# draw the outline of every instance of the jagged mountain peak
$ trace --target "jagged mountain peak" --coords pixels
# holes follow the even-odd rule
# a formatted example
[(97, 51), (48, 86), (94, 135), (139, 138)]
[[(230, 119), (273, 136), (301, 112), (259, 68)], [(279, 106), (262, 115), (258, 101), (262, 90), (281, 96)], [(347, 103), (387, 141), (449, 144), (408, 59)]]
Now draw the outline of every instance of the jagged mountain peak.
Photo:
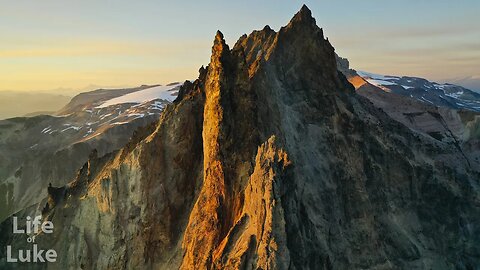
[(296, 13), (290, 21), (286, 28), (289, 28), (296, 29), (304, 31), (308, 29), (308, 30), (312, 30), (312, 29), (322, 34), (322, 39), (323, 37), (323, 33), (322, 29), (317, 26), (315, 18), (313, 18), (311, 11), (306, 5), (303, 5), (301, 9)]
[(217, 30), (216, 35), (215, 34), (212, 50), (212, 54), (215, 54), (215, 51), (218, 51), (229, 50), (229, 46), (226, 43), (223, 33), (219, 30)]
[[(338, 82), (334, 49), (328, 41), (324, 39), (323, 30), (317, 26), (310, 10), (305, 5), (293, 17), (287, 25), (283, 27), (277, 32), (272, 29), (267, 25), (261, 30), (255, 30), (248, 35), (244, 34), (239, 39), (234, 45), (233, 50), (238, 50), (243, 52), (248, 69), (250, 77), (253, 77), (260, 67), (268, 62), (272, 65), (281, 65), (292, 68), (300, 66), (304, 66), (307, 72), (313, 68), (312, 74), (330, 74), (324, 75), (332, 78)], [(311, 59), (322, 59), (322, 61), (315, 62)]]
[(310, 14), (311, 17), (311, 11), (306, 4), (303, 4), (301, 8), (298, 13), (303, 13)]
[(224, 37), (223, 33), (219, 30), (217, 30), (215, 37), (215, 41), (222, 42), (220, 43), (225, 43)]
[(230, 49), (229, 47), (226, 43), (223, 35), (221, 31), (217, 30), (214, 40), (212, 48), (211, 63), (215, 63), (222, 60), (215, 60), (218, 58), (225, 58), (227, 54), (228, 56), (229, 54)]
[(65, 268), (78, 268), (81, 264), (93, 269), (369, 269), (377, 268), (412, 269), (452, 269), (455, 264), (465, 270), (479, 264), (478, 231), (478, 169), (465, 163), (460, 149), (453, 144), (433, 141), (414, 133), (356, 94), (343, 76), (338, 74), (333, 46), (325, 39), (305, 5), (289, 24), (277, 33), (265, 28), (243, 37), (231, 51), (219, 31), (215, 37), (208, 72), (201, 68), (199, 78), (193, 84), (185, 83), (180, 96), (189, 96), (166, 107), (155, 130), (147, 129), (123, 149), (100, 161), (88, 163), (74, 181), (86, 188), (73, 189), (67, 185), (65, 195), (44, 214), (55, 223), (55, 233), (48, 238), (40, 236), (38, 242), (70, 254), (84, 249), (86, 256), (62, 256), (57, 263)]
[(304, 4), (301, 8), (293, 17), (290, 22), (291, 23), (303, 22), (307, 22), (309, 23), (311, 22), (315, 23), (315, 19), (312, 17), (312, 13), (310, 9)]

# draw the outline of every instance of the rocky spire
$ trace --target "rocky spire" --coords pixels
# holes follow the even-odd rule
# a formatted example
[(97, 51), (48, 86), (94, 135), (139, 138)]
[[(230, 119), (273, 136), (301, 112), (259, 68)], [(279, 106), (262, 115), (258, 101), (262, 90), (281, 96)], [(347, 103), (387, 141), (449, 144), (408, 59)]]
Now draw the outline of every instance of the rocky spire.
[(311, 21), (315, 22), (315, 20), (312, 16), (311, 10), (304, 4), (301, 8), (294, 16), (291, 20), (291, 22), (302, 22), (300, 21), (307, 22)]
[[(350, 90), (351, 86), (338, 74), (333, 47), (323, 38), (308, 9), (305, 5), (286, 26), (277, 33), (268, 29), (253, 32), (230, 51), (220, 31), (213, 40), (211, 61), (207, 69), (201, 69), (198, 87), (189, 97), (166, 108), (155, 131), (132, 146), (94, 162), (92, 182), (87, 183), (87, 165), (82, 169), (74, 183), (80, 183), (86, 187), (82, 192), (71, 193), (76, 187), (69, 184), (65, 203), (54, 208), (49, 204), (44, 211), (56, 211), (52, 216), (56, 234), (45, 238), (45, 246), (71, 254), (81, 249), (94, 256), (59, 256), (59, 263), (73, 269), (82, 264), (88, 268), (117, 269), (350, 269), (378, 268), (427, 269), (448, 268), (471, 269), (480, 264), (479, 225), (480, 208), (478, 204), (480, 192), (476, 186), (479, 170), (463, 162), (454, 145), (435, 143), (430, 139), (413, 132)], [(80, 241), (72, 241), (70, 236), (79, 234)], [(99, 231), (105, 234), (95, 238)]]
[[(288, 29), (288, 27), (295, 28), (318, 28), (317, 24), (316, 26), (316, 21), (312, 16), (311, 10), (305, 5), (303, 5), (301, 9), (296, 13), (287, 26)], [(323, 32), (320, 28), (320, 31), (322, 31), (322, 35), (323, 37)]]
[[(181, 269), (191, 269), (192, 264), (202, 269), (207, 269), (211, 266), (212, 255), (220, 242), (224, 239), (231, 227), (238, 218), (242, 205), (239, 192), (244, 189), (244, 182), (248, 177), (248, 171), (252, 170), (251, 165), (244, 165), (242, 170), (238, 169), (249, 157), (253, 159), (257, 146), (251, 136), (255, 133), (250, 125), (254, 125), (253, 104), (248, 79), (248, 75), (243, 51), (235, 50), (230, 51), (221, 32), (217, 31), (213, 44), (211, 58), (205, 82), (205, 101), (203, 119), (203, 187), (200, 192), (199, 197), (192, 211), (190, 222), (186, 230), (183, 246), (186, 250)], [(200, 240), (196, 236), (206, 231), (210, 233)], [(237, 153), (235, 157), (227, 158), (233, 152)], [(241, 143), (240, 138), (248, 137)], [(238, 107), (242, 110), (233, 110)]]
[(218, 43), (216, 42), (223, 44), (225, 44), (225, 42), (223, 34), (220, 30), (217, 30), (214, 40), (214, 44)]
[(219, 30), (217, 30), (214, 40), (214, 43), (212, 49), (212, 59), (220, 54), (225, 51), (229, 51), (229, 47), (226, 43), (224, 39), (224, 37), (221, 31)]

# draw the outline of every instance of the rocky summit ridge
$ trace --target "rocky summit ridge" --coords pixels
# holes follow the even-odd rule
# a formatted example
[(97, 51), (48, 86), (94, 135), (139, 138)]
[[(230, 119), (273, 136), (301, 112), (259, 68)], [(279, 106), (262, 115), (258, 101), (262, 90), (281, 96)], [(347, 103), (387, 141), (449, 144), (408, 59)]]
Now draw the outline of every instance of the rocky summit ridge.
[[(61, 194), (51, 194), (42, 216), (55, 224), (55, 234), (37, 236), (38, 244), (59, 251), (58, 263), (42, 266), (51, 269), (385, 269), (473, 269), (480, 264), (480, 237), (479, 170), (478, 161), (468, 159), (455, 145), (423, 136), (391, 118), (365, 98), (356, 94), (354, 88), (337, 69), (334, 49), (315, 22), (308, 8), (304, 5), (288, 24), (277, 32), (268, 27), (244, 36), (230, 49), (219, 31), (215, 36), (209, 66), (200, 69), (198, 79), (183, 85), (175, 102), (165, 108), (157, 125), (139, 130), (124, 149), (99, 157), (94, 155)], [(8, 219), (1, 227), (2, 243), (25, 243), (14, 236), (6, 236), (10, 226)], [(25, 209), (20, 215), (26, 215), (34, 209)]]

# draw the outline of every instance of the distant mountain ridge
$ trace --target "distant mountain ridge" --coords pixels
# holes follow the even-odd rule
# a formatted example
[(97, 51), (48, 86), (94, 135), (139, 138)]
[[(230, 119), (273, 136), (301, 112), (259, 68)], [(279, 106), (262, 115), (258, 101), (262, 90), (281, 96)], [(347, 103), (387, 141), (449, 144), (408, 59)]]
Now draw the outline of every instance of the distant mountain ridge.
[(413, 98), (423, 102), (429, 103), (436, 106), (441, 106), (456, 109), (465, 109), (480, 112), (480, 94), (476, 92), (457, 85), (449, 84), (448, 83), (442, 84), (429, 81), (425, 79), (416, 77), (383, 75), (376, 74), (363, 71), (358, 71), (356, 72), (370, 83), (386, 91), (395, 93)]
[[(478, 128), (477, 112), (440, 107), (378, 88), (352, 71), (339, 72), (334, 49), (319, 27), (307, 6), (303, 7), (278, 33), (267, 27), (242, 36), (231, 49), (220, 31), (214, 36), (209, 65), (199, 70), (198, 80), (185, 82), (180, 88), (178, 98), (164, 109), (158, 122), (136, 132), (123, 148), (104, 155), (94, 152), (69, 184), (48, 191), (48, 202), (40, 204), (42, 217), (55, 223), (55, 231), (49, 235), (39, 235), (35, 240), (41, 248), (54, 248), (60, 255), (56, 264), (48, 264), (48, 269), (318, 269), (474, 269), (480, 265), (480, 189), (478, 183), (480, 168), (478, 134), (470, 133)], [(0, 245), (12, 244), (19, 250), (27, 244), (22, 237), (11, 233), (11, 218), (0, 224)], [(34, 206), (18, 212), (21, 218), (36, 212)], [(443, 128), (442, 134), (436, 134), (431, 129)], [(447, 117), (452, 117), (451, 123), (444, 123)]]
[(338, 69), (344, 74), (357, 89), (367, 83), (376, 87), (386, 92), (393, 93), (411, 98), (433, 106), (444, 107), (459, 110), (468, 110), (480, 112), (480, 94), (464, 87), (448, 83), (436, 83), (423, 78), (407, 76), (397, 76), (377, 74), (365, 71), (359, 71), (351, 68), (348, 59), (336, 55), (337, 65)]
[(3, 91), (0, 91), (0, 120), (15, 117), (27, 115), (36, 115), (44, 113), (51, 113), (58, 110), (67, 104), (70, 100), (71, 96), (38, 92)]
[(456, 78), (448, 78), (444, 80), (446, 81), (453, 84), (459, 85), (477, 92), (478, 93), (480, 93), (480, 75), (476, 74), (478, 75), (474, 75)]
[[(433, 83), (421, 78), (390, 76), (379, 75), (365, 72), (358, 72), (350, 68), (348, 59), (336, 56), (338, 70), (344, 74), (348, 80), (355, 88), (357, 94), (367, 98), (377, 107), (381, 109), (394, 119), (414, 131), (442, 142), (455, 144), (457, 147), (466, 149), (464, 154), (473, 160), (480, 160), (480, 152), (477, 145), (480, 138), (480, 113), (473, 109), (466, 109), (466, 106), (458, 109), (458, 105), (446, 102), (448, 97), (456, 101), (466, 95), (452, 94), (462, 88), (454, 85)], [(465, 99), (470, 103), (478, 101), (474, 92), (467, 90), (470, 95), (470, 99)]]
[(56, 185), (63, 185), (73, 178), (76, 172), (87, 160), (93, 150), (102, 155), (123, 147), (138, 128), (147, 127), (152, 123), (157, 121), (164, 108), (176, 98), (180, 86), (179, 82), (163, 86), (157, 85), (126, 89), (101, 89), (77, 95), (59, 111), (31, 117), (18, 117), (0, 120), (0, 220), (25, 207), (38, 202), (46, 196), (44, 188), (49, 183)]

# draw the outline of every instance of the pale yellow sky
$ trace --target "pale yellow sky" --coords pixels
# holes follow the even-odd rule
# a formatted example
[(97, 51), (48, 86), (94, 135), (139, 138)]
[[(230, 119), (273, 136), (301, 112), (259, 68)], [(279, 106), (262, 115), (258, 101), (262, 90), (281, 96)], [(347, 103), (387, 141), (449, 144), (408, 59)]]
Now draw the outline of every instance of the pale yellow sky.
[(14, 46), (15, 42), (10, 45), (4, 43), (2, 47), (8, 47), (0, 52), (0, 78), (1, 90), (20, 90), (25, 91), (53, 89), (57, 87), (68, 88), (82, 88), (90, 84), (124, 86), (136, 86), (142, 84), (156, 84), (195, 78), (198, 69), (193, 68), (192, 64), (198, 63), (197, 66), (208, 61), (210, 42), (201, 40), (183, 40), (176, 42), (157, 41), (149, 42), (144, 42), (113, 40), (60, 40), (36, 41), (23, 41), (24, 46)]
[(388, 1), (380, 0), (358, 1), (354, 0), (336, 1), (290, 1), (266, 0), (261, 2), (250, 0), (231, 2), (217, 0), (204, 2), (196, 1), (184, 1), (176, 3), (160, 0), (131, 1), (127, 0), (107, 1), (84, 0), (62, 1), (58, 0), (40, 1), (30, 0), (14, 1), (0, 0), (0, 90), (35, 91), (58, 89), (68, 89), (72, 92), (84, 90), (86, 86), (111, 87), (137, 86), (143, 84), (162, 84), (196, 78), (199, 67), (208, 64), (212, 40), (217, 28), (223, 32), (232, 47), (238, 37), (255, 29), (260, 29), (267, 24), (277, 30), (288, 21), (304, 2), (309, 6), (316, 20), (340, 55), (349, 59), (353, 68), (383, 74), (417, 76), (441, 82), (447, 80), (456, 81), (460, 78), (480, 78), (480, 0), (461, 0), (453, 2), (446, 0), (426, 1), (420, 0)]

